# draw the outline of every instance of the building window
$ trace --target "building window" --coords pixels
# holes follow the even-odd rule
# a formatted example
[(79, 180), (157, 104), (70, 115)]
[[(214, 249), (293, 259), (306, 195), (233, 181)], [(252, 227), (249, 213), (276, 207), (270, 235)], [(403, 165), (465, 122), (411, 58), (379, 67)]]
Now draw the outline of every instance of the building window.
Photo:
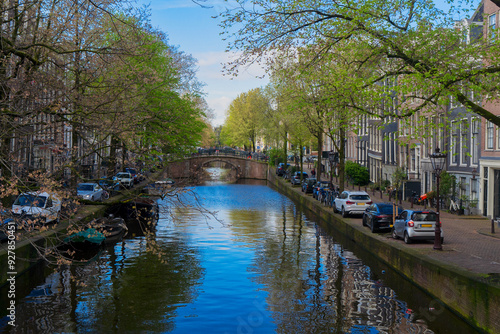
[(457, 123), (458, 122), (452, 122), (451, 127), (452, 131), (451, 146), (451, 153), (452, 151), (451, 162), (453, 164), (458, 164), (459, 154), (459, 141), (458, 143), (459, 135), (459, 127)]
[(471, 194), (470, 198), (473, 202), (474, 201), (478, 199), (478, 180), (476, 179), (471, 179)]
[(474, 118), (472, 119), (471, 130), (471, 154), (472, 164), (473, 164), (477, 165), (479, 161), (479, 132), (480, 122), (478, 118)]
[(486, 148), (489, 149), (493, 149), (494, 147), (494, 124), (488, 121), (487, 120), (486, 137), (486, 141), (487, 143)]
[(460, 196), (464, 196), (467, 195), (467, 186), (466, 179), (465, 177), (461, 177), (460, 180)]
[(468, 126), (465, 122), (461, 122), (461, 140), (460, 144), (461, 148), (461, 161), (460, 159), (461, 164), (465, 164), (467, 163), (467, 159), (469, 152), (468, 142), (467, 138), (468, 130)]
[(494, 42), (496, 39), (496, 14), (493, 14), (489, 16), (489, 26), (488, 24), (489, 30), (489, 40), (490, 42)]

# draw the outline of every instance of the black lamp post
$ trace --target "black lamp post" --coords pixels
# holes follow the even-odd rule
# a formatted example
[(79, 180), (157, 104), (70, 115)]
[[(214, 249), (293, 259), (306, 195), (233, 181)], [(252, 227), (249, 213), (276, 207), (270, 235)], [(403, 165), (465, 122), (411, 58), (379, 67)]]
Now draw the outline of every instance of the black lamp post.
[(439, 148), (435, 148), (435, 153), (429, 155), (436, 177), (437, 185), (437, 216), (436, 220), (435, 229), (434, 250), (442, 250), (441, 237), (441, 226), (439, 208), (440, 210), (440, 196), (439, 198), (440, 190), (440, 175), (446, 166), (446, 162), (447, 154), (441, 153)]

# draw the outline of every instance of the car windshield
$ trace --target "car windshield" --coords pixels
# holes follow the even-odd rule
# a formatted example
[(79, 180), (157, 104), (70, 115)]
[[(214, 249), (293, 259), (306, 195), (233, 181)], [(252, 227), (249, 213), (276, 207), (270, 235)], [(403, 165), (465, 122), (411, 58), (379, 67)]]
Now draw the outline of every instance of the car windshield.
[(389, 206), (379, 206), (379, 211), (384, 214), (393, 214), (393, 207), (388, 205)]
[(349, 197), (353, 200), (368, 200), (370, 199), (369, 195), (352, 195)]
[(93, 185), (87, 184), (79, 184), (77, 190), (82, 191), (93, 191)]
[(436, 217), (436, 213), (432, 212), (422, 212), (418, 213), (414, 213), (412, 217), (412, 220), (417, 221), (436, 221), (437, 215)]
[(137, 173), (135, 169), (133, 169), (127, 168), (127, 172), (134, 174), (136, 174)]
[(47, 198), (43, 196), (37, 196), (29, 194), (23, 194), (18, 197), (14, 203), (14, 205), (25, 206), (44, 207)]
[(129, 174), (127, 173), (118, 173), (117, 176), (119, 178), (128, 178), (129, 176)]

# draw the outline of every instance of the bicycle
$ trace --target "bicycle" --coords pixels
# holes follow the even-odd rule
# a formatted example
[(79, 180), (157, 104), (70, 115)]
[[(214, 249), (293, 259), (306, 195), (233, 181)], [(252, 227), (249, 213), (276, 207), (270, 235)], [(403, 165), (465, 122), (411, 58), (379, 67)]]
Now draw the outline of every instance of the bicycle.
[(455, 202), (456, 201), (450, 200), (450, 207), (449, 209), (450, 213), (458, 213), (460, 208), (459, 209), (459, 205)]

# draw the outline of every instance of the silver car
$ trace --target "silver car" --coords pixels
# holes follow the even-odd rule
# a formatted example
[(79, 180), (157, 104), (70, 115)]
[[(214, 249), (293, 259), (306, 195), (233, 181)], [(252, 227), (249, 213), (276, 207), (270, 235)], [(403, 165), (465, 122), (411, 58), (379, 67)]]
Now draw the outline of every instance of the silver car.
[(104, 198), (104, 190), (96, 183), (79, 183), (77, 187), (77, 196), (81, 198), (86, 200), (97, 201), (102, 201)]
[[(434, 211), (423, 211), (405, 210), (396, 217), (392, 232), (392, 236), (396, 239), (401, 238), (408, 244), (415, 240), (434, 240), (435, 236), (435, 227), (437, 216)], [(441, 244), (444, 240), (443, 231), (441, 228)]]

